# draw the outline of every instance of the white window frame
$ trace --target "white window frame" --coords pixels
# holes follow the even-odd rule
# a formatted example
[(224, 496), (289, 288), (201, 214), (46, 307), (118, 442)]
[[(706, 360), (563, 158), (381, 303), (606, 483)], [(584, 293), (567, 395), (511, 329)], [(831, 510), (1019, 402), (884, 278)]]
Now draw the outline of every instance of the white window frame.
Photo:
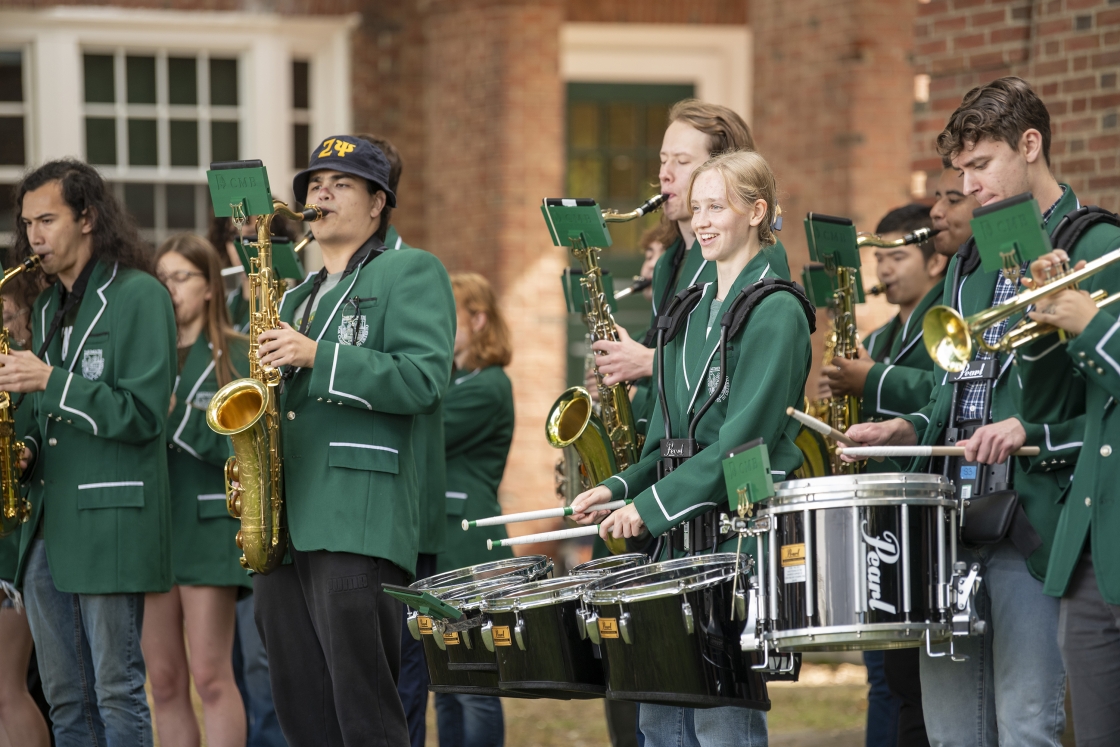
[[(308, 114), (312, 143), (332, 134), (352, 131), (351, 64), (351, 34), (361, 21), (358, 14), (335, 16), (301, 16), (264, 13), (172, 11), (107, 7), (57, 7), (40, 10), (0, 10), (0, 48), (22, 48), (25, 74), (24, 103), (28, 168), (59, 157), (85, 158), (84, 116), (90, 106), (84, 103), (83, 53), (149, 54), (158, 52), (237, 57), (239, 74), (239, 156), (262, 159), (268, 169), (272, 191), (277, 198), (291, 201), (293, 108), (291, 102), (291, 74), (293, 58), (311, 62), (311, 107)], [(205, 162), (197, 167), (97, 167), (112, 182), (205, 183)], [(0, 182), (16, 183), (26, 169), (0, 167)], [(203, 134), (200, 120), (200, 136), (208, 141), (209, 129)], [(200, 146), (200, 162), (208, 149)]]

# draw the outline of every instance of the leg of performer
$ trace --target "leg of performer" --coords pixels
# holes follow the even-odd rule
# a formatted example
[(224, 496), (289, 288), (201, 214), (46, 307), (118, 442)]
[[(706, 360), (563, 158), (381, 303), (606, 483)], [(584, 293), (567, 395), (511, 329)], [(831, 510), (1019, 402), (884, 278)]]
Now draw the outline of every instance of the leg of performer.
[(701, 747), (701, 743), (697, 739), (694, 720), (694, 709), (642, 703), (639, 710), (639, 725), (647, 747)]
[(215, 747), (240, 747), (246, 743), (246, 715), (244, 705), (234, 679), (231, 660), (232, 642), (236, 621), (236, 605), (237, 587), (193, 586), (180, 586), (186, 635), (190, 651), (190, 671), (201, 701), (208, 745)]
[(28, 667), (33, 649), (32, 638), (25, 611), (19, 611), (6, 599), (0, 610), (0, 653), (0, 723), (11, 744), (29, 747), (48, 747), (50, 739), (45, 720), (37, 705), (28, 690)]
[(765, 747), (768, 743), (768, 731), (766, 713), (758, 710), (734, 707), (722, 707), (709, 709), (695, 709), (693, 714), (695, 736), (698, 744), (702, 747), (718, 747), (732, 744), (743, 747)]
[(984, 583), (989, 585), (993, 630), (993, 664), (996, 713), (1000, 743), (1025, 747), (1059, 747), (1065, 726), (1064, 704), (1066, 676), (1058, 645), (1059, 600), (1043, 594), (1043, 583), (1031, 576), (1022, 555), (1008, 540), (993, 546), (985, 571)]
[[(398, 690), (407, 718), (411, 747), (424, 747), (426, 736), (426, 719), (429, 679), (422, 643), (414, 638), (408, 629), (405, 616), (402, 616), (401, 629), (401, 668)], [(433, 554), (420, 553), (417, 559), (416, 580), (427, 578), (435, 573), (437, 556)]]
[(237, 639), (241, 649), (241, 668), (243, 695), (246, 705), (248, 724), (248, 747), (287, 747), (279, 724), (272, 696), (267, 655), (254, 619), (255, 594), (251, 594), (237, 602)]
[(1061, 603), (1059, 642), (1070, 683), (1075, 736), (1078, 747), (1102, 747), (1120, 744), (1120, 606), (1107, 604), (1101, 597), (1091, 557), (1087, 552), (1081, 559)]
[(145, 624), (141, 642), (152, 691), (155, 727), (160, 737), (161, 747), (197, 747), (200, 743), (200, 734), (190, 695), (190, 678), (184, 641), (182, 600), (179, 586), (174, 586), (169, 592), (148, 594), (145, 600)]
[(930, 747), (926, 732), (921, 701), (920, 672), (920, 650), (915, 648), (885, 651), (884, 668), (890, 690), (901, 700), (897, 737), (897, 744), (903, 747)]
[(34, 540), (27, 563), (24, 584), (24, 597), (45, 697), (49, 703), (55, 743), (59, 747), (81, 746), (105, 743), (105, 731), (94, 693), (94, 669), (88, 641), (84, 635), (78, 596), (58, 591), (54, 585), (48, 565), (44, 540)]
[[(992, 644), (993, 628), (987, 591), (991, 588), (989, 578), (985, 572), (984, 581), (974, 602), (979, 616), (988, 623), (984, 636), (958, 638), (953, 642), (957, 657), (968, 656), (966, 661), (954, 661), (947, 655), (936, 658), (929, 657), (924, 651), (920, 654), (920, 671), (922, 702), (930, 745), (937, 747), (998, 747), (992, 663)], [(985, 560), (987, 552), (973, 553), (960, 547), (959, 558), (969, 564)]]
[(865, 741), (866, 747), (895, 747), (897, 743), (898, 724), (901, 700), (891, 693), (886, 677), (883, 651), (865, 651), (862, 656), (867, 669), (869, 686)]
[(470, 695), (457, 695), (462, 711), (463, 717), (463, 747), (504, 747), (504, 720), (501, 702), (499, 697)]
[(436, 716), (439, 747), (461, 747), (464, 739), (463, 709), (457, 694), (437, 693), (435, 697)]

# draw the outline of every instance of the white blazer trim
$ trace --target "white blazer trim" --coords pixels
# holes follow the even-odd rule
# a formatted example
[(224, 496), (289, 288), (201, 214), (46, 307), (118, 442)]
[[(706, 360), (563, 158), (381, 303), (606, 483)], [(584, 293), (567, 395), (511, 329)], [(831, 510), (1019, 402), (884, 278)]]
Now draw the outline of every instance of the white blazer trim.
[(888, 365), (881, 376), (877, 389), (876, 400), (876, 410), (882, 413), (900, 417), (906, 413), (897, 412), (884, 408), (882, 404), (882, 393), (883, 383), (890, 371), (896, 367), (895, 365)]
[(454, 380), (453, 384), (457, 385), (461, 384), (473, 378), (478, 375), (481, 371), (480, 367), (479, 369), (475, 369), (467, 374)]
[(1031, 356), (1019, 351), (1015, 353), (1021, 356), (1022, 360), (1027, 361), (1036, 361), (1045, 357), (1055, 350), (1059, 348), (1064, 344), (1059, 340), (1049, 347), (1037, 355)]
[(390, 452), (395, 454), (400, 452), (396, 449), (389, 447), (377, 445), (348, 442), (329, 442), (329, 446), (334, 447), (345, 447), (358, 448)]
[(1117, 320), (1108, 331), (1101, 339), (1095, 347), (1098, 354), (1109, 363), (1116, 372), (1120, 375), (1120, 364), (1104, 350), (1104, 346), (1120, 327), (1120, 320)]
[(102, 305), (87, 328), (78, 346), (74, 349), (72, 359), (70, 364), (68, 370), (72, 372), (79, 355), (84, 348), (86, 341), (107, 307), (107, 300), (103, 292), (115, 279), (118, 269), (119, 263), (115, 263), (110, 277), (96, 292), (101, 299)]
[(1083, 441), (1077, 441), (1064, 444), (1052, 445), (1049, 424), (1043, 424), (1044, 429), (1046, 446), (1049, 451), (1056, 451), (1080, 447), (1083, 445)]
[[(687, 339), (692, 315), (699, 306), (699, 301), (689, 313), (686, 319), (686, 327), (682, 340), (681, 351), (682, 371), (687, 390), (691, 390), (691, 386), (689, 383), (687, 373)], [(705, 284), (702, 292), (701, 301), (706, 297), (707, 290), (714, 284), (710, 282)]]
[(78, 484), (78, 490), (95, 489), (101, 489), (119, 487), (144, 487), (144, 481), (116, 481), (114, 482), (106, 482), (86, 484)]
[(283, 295), (278, 306), (277, 315), (281, 314), (287, 297), (290, 294), (300, 287), (313, 279), (316, 273), (309, 273), (303, 281), (292, 288), (288, 289)]
[(715, 507), (718, 504), (714, 502), (701, 502), (688, 507), (674, 514), (670, 515), (665, 508), (661, 500), (657, 491), (656, 484), (652, 488), (653, 495), (660, 509), (666, 520), (671, 522), (675, 521), (680, 517), (700, 507), (709, 506)]
[(65, 411), (80, 416), (90, 423), (94, 436), (98, 436), (98, 428), (96, 422), (87, 414), (75, 408), (68, 407), (65, 401), (74, 375), (71, 371), (67, 376), (60, 402), (60, 408)]
[(197, 496), (197, 501), (208, 501), (225, 500), (227, 496), (223, 493), (214, 493), (210, 494), (201, 494)]
[(445, 493), (445, 497), (455, 499), (464, 500), (468, 499), (468, 493), (448, 491)]
[(343, 303), (356, 283), (361, 268), (359, 267), (352, 272), (352, 279), (350, 285), (339, 299), (330, 315), (326, 320), (316, 338), (316, 342), (320, 341)]
[(335, 376), (337, 368), (338, 351), (341, 346), (339, 343), (334, 343), (335, 347), (333, 357), (332, 368), (329, 380), (328, 387), (329, 393), (349, 398), (360, 402), (366, 406), (368, 410), (373, 410), (371, 404), (363, 398), (334, 389)]
[(172, 437), (173, 442), (181, 447), (196, 458), (201, 460), (202, 458), (195, 450), (180, 438), (193, 410), (192, 403), (197, 392), (206, 379), (215, 368), (215, 361), (212, 359), (201, 375), (196, 381), (187, 396), (185, 409), (183, 417)]
[(618, 475), (612, 475), (609, 479), (616, 479), (621, 482), (624, 486), (624, 500), (628, 499), (629, 487), (627, 482), (622, 478)]

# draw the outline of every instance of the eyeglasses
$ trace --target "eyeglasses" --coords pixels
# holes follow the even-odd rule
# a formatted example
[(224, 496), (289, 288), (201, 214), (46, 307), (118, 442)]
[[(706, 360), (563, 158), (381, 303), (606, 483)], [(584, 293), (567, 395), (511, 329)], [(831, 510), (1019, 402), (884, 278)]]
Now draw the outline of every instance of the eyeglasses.
[(183, 270), (167, 274), (157, 274), (157, 278), (165, 285), (181, 285), (186, 283), (193, 277), (205, 277), (204, 273), (195, 271), (189, 271)]

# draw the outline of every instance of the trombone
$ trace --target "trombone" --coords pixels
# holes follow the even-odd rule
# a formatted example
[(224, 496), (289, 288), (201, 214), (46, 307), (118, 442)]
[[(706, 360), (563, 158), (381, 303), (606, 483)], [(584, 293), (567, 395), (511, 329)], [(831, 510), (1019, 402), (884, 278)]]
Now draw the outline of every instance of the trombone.
[[(996, 343), (987, 343), (982, 334), (993, 325), (1026, 311), (1041, 300), (1068, 288), (1075, 288), (1079, 282), (1103, 270), (1120, 261), (1120, 248), (1110, 252), (1087, 264), (1080, 270), (1070, 272), (1035, 289), (1021, 293), (1006, 303), (986, 309), (966, 318), (949, 306), (936, 306), (927, 313), (923, 321), (924, 342), (931, 357), (941, 368), (954, 373), (962, 371), (972, 359), (973, 338), (981, 350), (992, 353), (1011, 352), (1028, 343), (1058, 331), (1057, 327), (1028, 320), (1021, 321), (1010, 329)], [(1100, 290), (1091, 295), (1098, 308), (1105, 307), (1120, 298)]]

